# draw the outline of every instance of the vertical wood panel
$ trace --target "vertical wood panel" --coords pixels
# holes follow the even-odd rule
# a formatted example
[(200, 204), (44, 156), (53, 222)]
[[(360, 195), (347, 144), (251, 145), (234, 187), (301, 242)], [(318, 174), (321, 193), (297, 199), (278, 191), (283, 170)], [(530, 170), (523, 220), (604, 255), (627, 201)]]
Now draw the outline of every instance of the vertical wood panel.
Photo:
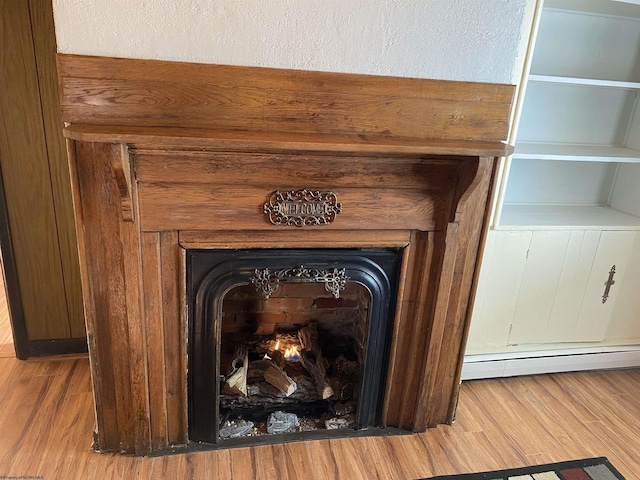
[[(436, 391), (436, 384), (447, 382), (444, 376), (450, 373), (443, 369), (447, 366), (440, 362), (440, 354), (450, 354), (454, 352), (446, 352), (446, 346), (443, 340), (447, 319), (450, 299), (455, 273), (455, 265), (458, 252), (458, 244), (460, 239), (459, 225), (454, 223), (449, 225), (445, 234), (439, 235), (444, 243), (442, 250), (443, 254), (440, 258), (438, 286), (433, 301), (433, 316), (428, 333), (428, 340), (423, 378), (420, 384), (416, 407), (414, 431), (422, 431), (428, 427), (447, 422), (441, 411), (441, 404), (436, 404), (439, 396), (446, 396), (445, 402), (449, 401), (451, 392), (443, 389)], [(432, 412), (439, 416), (433, 416)]]
[(60, 338), (69, 338), (71, 334), (68, 321), (68, 315), (51, 183), (43, 125), (34, 49), (31, 37), (29, 5), (25, 1), (1, 0), (0, 7), (2, 27), (0, 31), (0, 92), (0, 165), (2, 169), (7, 206), (26, 325), (29, 340)]
[[(465, 346), (471, 318), (473, 295), (479, 272), (481, 244), (488, 228), (490, 201), (495, 188), (497, 159), (492, 157), (479, 157), (473, 161), (469, 160), (460, 180), (458, 188), (460, 196), (459, 201), (452, 206), (453, 218), (444, 235), (446, 249), (444, 253), (436, 300), (436, 309), (440, 308), (440, 301), (445, 302), (446, 316), (435, 313), (429, 339), (427, 365), (416, 415), (416, 428), (423, 428), (441, 423), (451, 423), (455, 418)], [(449, 270), (451, 261), (454, 269)]]
[[(424, 345), (415, 339), (426, 338), (428, 326), (428, 296), (433, 288), (430, 283), (431, 265), (434, 254), (433, 237), (429, 233), (412, 232), (409, 245), (405, 250), (401, 280), (402, 288), (399, 294), (393, 336), (394, 340), (389, 360), (390, 364), (387, 382), (387, 391), (383, 413), (383, 425), (390, 425), (412, 429), (415, 405), (417, 400), (418, 390), (411, 380), (420, 377), (422, 365), (416, 361), (417, 351), (423, 349)], [(414, 268), (414, 265), (423, 265), (423, 268)]]
[[(85, 279), (85, 298), (98, 422), (98, 448), (123, 451), (140, 454), (148, 453), (149, 439), (148, 387), (146, 365), (145, 331), (141, 313), (142, 306), (140, 272), (140, 235), (135, 224), (122, 221), (119, 190), (112, 167), (122, 153), (120, 144), (102, 144), (76, 143), (73, 159), (78, 181), (77, 192), (73, 195), (82, 203), (78, 211), (83, 228), (78, 230), (83, 252), (83, 275)], [(98, 278), (104, 281), (86, 281)]]
[(36, 60), (44, 129), (52, 193), (60, 252), (60, 258), (66, 298), (70, 336), (74, 338), (85, 337), (85, 330), (76, 236), (75, 232), (68, 163), (62, 129), (63, 125), (61, 116), (56, 63), (56, 45), (52, 4), (51, 0), (29, 0), (35, 55)]
[[(148, 454), (150, 450), (150, 434), (149, 389), (147, 361), (148, 357), (146, 345), (147, 331), (143, 313), (144, 292), (142, 265), (141, 235), (136, 224), (126, 221), (122, 221), (122, 208), (116, 211), (119, 223), (124, 267), (124, 283), (126, 303), (124, 314), (126, 318), (125, 323), (128, 337), (129, 379), (122, 379), (123, 385), (128, 380), (131, 393), (130, 403), (128, 408), (133, 436), (122, 441), (127, 450), (139, 455)], [(100, 276), (110, 275), (109, 271), (101, 271)], [(123, 155), (123, 148), (118, 148), (118, 156)], [(118, 363), (116, 356), (112, 362)], [(92, 188), (98, 188), (97, 184)]]
[(151, 446), (156, 449), (163, 448), (167, 445), (167, 408), (165, 370), (165, 350), (157, 347), (164, 344), (164, 325), (162, 311), (162, 292), (161, 279), (160, 242), (159, 233), (153, 233), (143, 233), (141, 239), (144, 301), (145, 305), (146, 341), (146, 347), (148, 358), (149, 397), (150, 409)]
[[(84, 261), (79, 264), (84, 287), (83, 291), (87, 330), (87, 338), (89, 346), (91, 371), (97, 425), (96, 436), (97, 446), (118, 442), (118, 417), (117, 413), (114, 371), (110, 364), (110, 359), (113, 354), (109, 326), (106, 322), (97, 322), (99, 314), (107, 316), (109, 299), (108, 292), (99, 292), (91, 281), (96, 268), (87, 261), (87, 254), (93, 246), (91, 234), (85, 234), (85, 218), (90, 219), (95, 213), (89, 204), (84, 207), (82, 189), (87, 187), (81, 181), (80, 175), (86, 168), (82, 155), (89, 156), (93, 153), (90, 146), (68, 141), (67, 147), (71, 171), (71, 179), (75, 213), (77, 218), (76, 227), (80, 255)], [(94, 224), (98, 221), (98, 217), (93, 219)], [(93, 229), (100, 228), (96, 224)]]
[(186, 266), (185, 251), (178, 245), (178, 232), (169, 231), (160, 233), (161, 272), (164, 332), (165, 336), (164, 344), (166, 367), (167, 403), (166, 408), (168, 420), (168, 439), (170, 444), (186, 444), (188, 435), (187, 420), (187, 389), (186, 380), (187, 376), (186, 331), (187, 320), (186, 315)]
[(461, 167), (459, 182), (460, 197), (451, 207), (453, 220), (448, 226), (446, 232), (413, 232), (410, 248), (405, 254), (405, 262), (411, 267), (406, 271), (405, 285), (400, 298), (400, 308), (394, 333), (395, 343), (391, 358), (390, 375), (384, 412), (384, 424), (421, 431), (428, 427), (453, 421), (466, 336), (470, 319), (470, 302), (474, 284), (477, 280), (478, 255), (481, 239), (487, 227), (488, 192), (492, 191), (495, 178), (495, 158), (486, 157), (476, 159)]

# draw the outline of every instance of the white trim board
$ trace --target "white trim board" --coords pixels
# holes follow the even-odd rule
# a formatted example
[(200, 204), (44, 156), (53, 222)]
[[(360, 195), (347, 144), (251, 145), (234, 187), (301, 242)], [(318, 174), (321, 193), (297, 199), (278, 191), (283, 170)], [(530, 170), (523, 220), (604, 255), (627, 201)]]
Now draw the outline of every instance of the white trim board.
[(534, 351), (498, 354), (466, 355), (462, 370), (461, 381), (469, 380), (564, 372), (621, 368), (640, 367), (640, 345), (633, 346), (611, 347), (579, 348), (552, 351)]

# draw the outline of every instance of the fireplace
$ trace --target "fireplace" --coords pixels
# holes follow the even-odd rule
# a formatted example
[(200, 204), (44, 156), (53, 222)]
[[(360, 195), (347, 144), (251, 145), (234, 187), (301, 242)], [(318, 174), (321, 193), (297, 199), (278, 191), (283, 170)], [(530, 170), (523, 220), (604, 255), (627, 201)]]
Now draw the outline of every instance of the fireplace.
[(398, 280), (402, 256), (399, 249), (295, 249), (248, 250), (190, 250), (187, 255), (187, 289), (191, 314), (189, 321), (189, 436), (191, 440), (219, 445), (245, 445), (271, 434), (274, 440), (312, 438), (382, 426), (381, 418)]
[[(222, 448), (255, 441), (288, 441), (326, 435), (354, 435), (390, 429), (417, 431), (453, 421), (468, 322), (498, 160), (511, 150), (504, 143), (513, 93), (512, 86), (240, 67), (62, 55), (58, 56), (63, 117), (66, 124), (96, 416), (95, 449), (144, 455), (201, 447)], [(298, 415), (298, 430), (263, 436), (273, 414), (272, 426), (286, 424), (289, 412)], [(278, 341), (290, 348), (296, 347), (303, 360), (286, 360)], [(249, 438), (234, 435), (253, 421)], [(317, 430), (299, 435), (309, 424)]]

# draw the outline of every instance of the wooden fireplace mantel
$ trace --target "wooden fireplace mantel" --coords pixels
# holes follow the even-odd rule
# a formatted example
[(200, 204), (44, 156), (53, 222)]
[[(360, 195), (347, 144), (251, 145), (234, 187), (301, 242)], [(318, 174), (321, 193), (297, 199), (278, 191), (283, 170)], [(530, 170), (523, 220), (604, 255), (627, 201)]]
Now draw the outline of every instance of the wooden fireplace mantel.
[[(97, 424), (96, 449), (146, 454), (188, 444), (185, 252), (191, 248), (337, 248), (394, 247), (404, 252), (384, 404), (383, 424), (417, 431), (453, 420), (472, 300), (498, 158), (512, 151), (505, 143), (513, 86), (270, 69), (62, 55), (58, 57), (63, 111), (72, 179)], [(262, 209), (273, 190), (313, 189), (334, 191), (343, 205), (343, 211), (328, 225), (299, 227), (272, 225)]]

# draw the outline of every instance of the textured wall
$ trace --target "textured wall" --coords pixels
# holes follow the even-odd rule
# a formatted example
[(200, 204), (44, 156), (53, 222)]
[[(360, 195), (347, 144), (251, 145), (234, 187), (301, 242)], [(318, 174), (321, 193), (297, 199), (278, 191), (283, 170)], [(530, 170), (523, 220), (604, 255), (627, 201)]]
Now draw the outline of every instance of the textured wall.
[(522, 53), (521, 30), (532, 0), (179, 0), (54, 0), (58, 49), (65, 53), (286, 68), (505, 83), (516, 82)]

